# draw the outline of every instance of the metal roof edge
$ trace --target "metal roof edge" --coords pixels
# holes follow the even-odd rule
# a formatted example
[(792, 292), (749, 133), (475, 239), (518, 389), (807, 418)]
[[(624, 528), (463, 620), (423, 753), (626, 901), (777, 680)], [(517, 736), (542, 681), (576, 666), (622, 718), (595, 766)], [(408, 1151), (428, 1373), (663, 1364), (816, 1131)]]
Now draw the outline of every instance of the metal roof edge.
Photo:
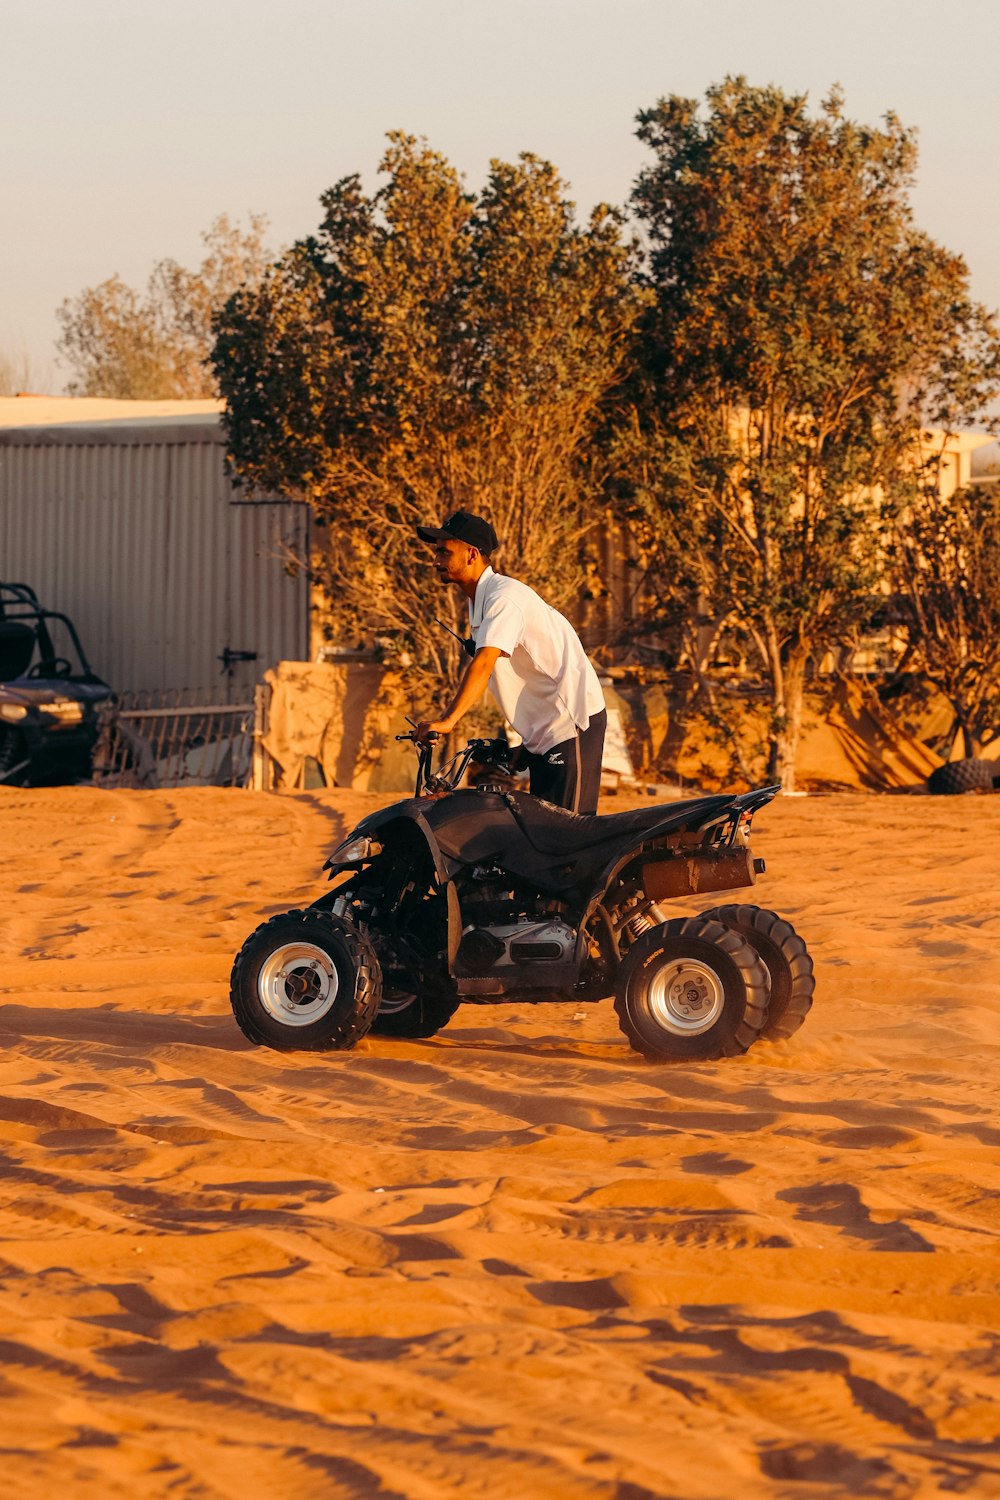
[(90, 445), (126, 446), (152, 444), (225, 444), (226, 438), (220, 414), (200, 414), (184, 417), (142, 418), (0, 427), (0, 446), (45, 446)]

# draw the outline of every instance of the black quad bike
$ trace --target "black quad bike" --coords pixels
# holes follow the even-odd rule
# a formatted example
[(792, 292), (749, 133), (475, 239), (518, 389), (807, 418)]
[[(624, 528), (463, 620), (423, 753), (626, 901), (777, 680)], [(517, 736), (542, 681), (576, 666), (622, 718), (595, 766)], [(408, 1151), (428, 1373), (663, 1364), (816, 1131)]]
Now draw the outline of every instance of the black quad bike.
[(24, 583), (0, 582), (0, 785), (52, 785), (88, 779), (91, 775), (93, 750), (99, 734), (101, 705), (113, 698), (112, 688), (92, 671), (73, 623), (65, 614), (42, 607), (34, 590)]
[[(620, 1025), (633, 1047), (653, 1060), (709, 1059), (740, 1054), (760, 1037), (787, 1038), (800, 1027), (813, 1001), (813, 966), (805, 945), (786, 920), (755, 905), (716, 905), (696, 916), (665, 918), (660, 902), (752, 886), (764, 867), (748, 846), (752, 815), (780, 790), (774, 785), (739, 795), (720, 794), (609, 815), (579, 816), (511, 788), (509, 750), (504, 741), (475, 740), (434, 774), (430, 744), (419, 745), (416, 795), (364, 818), (325, 863), (336, 884), (308, 908), (273, 916), (248, 938), (232, 966), (231, 1001), (236, 1020), (250, 1041), (281, 1050), (348, 1049), (367, 1033), (410, 1038), (430, 1037), (447, 1023), (460, 1003), (561, 1002), (577, 1005), (613, 994)], [(457, 789), (472, 760), (487, 768), (475, 788)]]

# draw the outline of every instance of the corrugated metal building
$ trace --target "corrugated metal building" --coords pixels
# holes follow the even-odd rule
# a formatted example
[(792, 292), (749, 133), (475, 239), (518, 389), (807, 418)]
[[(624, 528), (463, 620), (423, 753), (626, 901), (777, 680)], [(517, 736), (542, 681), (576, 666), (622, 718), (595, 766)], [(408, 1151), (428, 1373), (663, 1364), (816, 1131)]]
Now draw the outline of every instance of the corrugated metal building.
[(119, 690), (192, 690), (231, 702), (246, 701), (263, 672), (280, 659), (306, 659), (309, 651), (309, 586), (304, 572), (288, 565), (308, 555), (309, 519), (307, 508), (280, 499), (248, 503), (225, 477), (220, 405), (213, 402), (136, 402), (11, 397), (0, 401), (0, 579), (31, 584), (44, 604), (73, 618), (95, 671)]

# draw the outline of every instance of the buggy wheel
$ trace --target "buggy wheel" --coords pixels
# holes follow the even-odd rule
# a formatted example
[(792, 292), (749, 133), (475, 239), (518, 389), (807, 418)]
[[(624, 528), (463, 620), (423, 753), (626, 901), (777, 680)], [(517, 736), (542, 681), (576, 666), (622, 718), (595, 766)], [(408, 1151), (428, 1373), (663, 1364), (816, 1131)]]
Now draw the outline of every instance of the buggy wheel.
[(655, 1061), (712, 1059), (744, 1053), (760, 1033), (767, 1015), (768, 975), (752, 947), (737, 932), (708, 917), (674, 918), (637, 938), (620, 966), (616, 986), (615, 1007), (621, 1028), (634, 1048)]
[(452, 990), (441, 987), (423, 989), (422, 994), (396, 990), (384, 990), (381, 1005), (371, 1027), (372, 1035), (417, 1039), (432, 1037), (445, 1026), (458, 1008), (459, 1000)]
[(235, 1019), (250, 1041), (279, 1050), (347, 1050), (369, 1031), (381, 999), (381, 970), (375, 951), (364, 928), (341, 915), (313, 910), (287, 912), (263, 924), (245, 942), (233, 965), (230, 996)]
[(789, 923), (774, 912), (753, 905), (733, 904), (714, 908), (701, 914), (739, 933), (754, 949), (767, 970), (770, 981), (767, 1017), (762, 1032), (763, 1037), (774, 1040), (790, 1037), (801, 1027), (812, 1005), (815, 986), (813, 963), (803, 940)]
[(23, 735), (9, 724), (0, 723), (0, 784), (15, 786), (22, 786), (27, 783), (30, 763), (25, 753)]
[(995, 769), (992, 761), (969, 758), (943, 764), (935, 769), (928, 778), (927, 789), (933, 795), (955, 795), (975, 791), (991, 791), (995, 783)]

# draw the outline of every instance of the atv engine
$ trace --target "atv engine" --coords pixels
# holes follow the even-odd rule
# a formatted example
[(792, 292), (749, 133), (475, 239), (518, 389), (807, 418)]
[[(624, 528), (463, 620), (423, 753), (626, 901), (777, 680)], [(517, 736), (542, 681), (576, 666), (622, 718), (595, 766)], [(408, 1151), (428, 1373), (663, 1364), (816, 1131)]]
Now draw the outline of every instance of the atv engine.
[(476, 865), (459, 887), (464, 931), (456, 955), (456, 974), (465, 977), (495, 976), (508, 978), (525, 965), (572, 962), (576, 949), (577, 931), (564, 920), (562, 902), (539, 897), (537, 890), (521, 887), (497, 866)]
[(509, 972), (522, 965), (543, 962), (568, 962), (573, 959), (577, 937), (576, 931), (561, 920), (551, 917), (540, 920), (524, 915), (513, 921), (466, 927), (457, 952), (456, 965), (461, 972), (473, 976)]

